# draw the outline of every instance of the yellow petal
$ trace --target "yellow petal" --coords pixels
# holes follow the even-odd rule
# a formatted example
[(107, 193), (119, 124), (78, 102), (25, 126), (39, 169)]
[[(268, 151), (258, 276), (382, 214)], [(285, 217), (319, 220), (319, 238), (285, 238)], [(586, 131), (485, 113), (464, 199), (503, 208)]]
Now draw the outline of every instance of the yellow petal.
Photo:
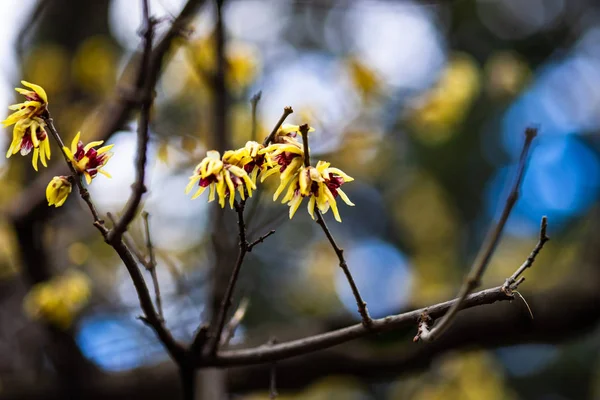
[(229, 195), (230, 199), (229, 198), (230, 208), (234, 209), (233, 208), (235, 197), (235, 188), (229, 172), (225, 172), (225, 181), (227, 185), (227, 187), (229, 191)]
[[(113, 148), (114, 146), (114, 144), (113, 144), (106, 146), (102, 147), (97, 150), (97, 154), (102, 154), (107, 152)], [(89, 144), (88, 145), (88, 146), (93, 143), (97, 143), (98, 142), (93, 142)]]
[(83, 174), (85, 178), (86, 182), (88, 185), (92, 182), (92, 178), (90, 174), (86, 171), (83, 171)]
[(104, 170), (102, 169), (98, 169), (97, 171), (102, 174), (108, 178), (112, 178), (111, 174), (110, 174)]
[(348, 205), (351, 206), (355, 206), (355, 204), (351, 202), (347, 195), (342, 190), (338, 188), (337, 191), (337, 192), (342, 200)]
[[(206, 189), (206, 187), (199, 187), (199, 188), (194, 194), (192, 197), (192, 200), (195, 199), (201, 195)], [(212, 189), (212, 186), (211, 187)]]
[(73, 139), (71, 144), (71, 148), (72, 154), (75, 154), (77, 151), (77, 146), (80, 139), (80, 132), (78, 132)]
[(43, 99), (46, 104), (48, 101), (47, 95), (45, 91), (41, 86), (22, 80), (21, 83), (25, 86), (30, 88), (36, 93)]
[[(103, 141), (93, 141), (84, 146), (84, 151), (86, 152), (92, 148), (103, 144), (105, 142)], [(103, 151), (104, 152), (110, 149), (112, 146), (108, 147), (110, 146), (105, 146), (110, 148), (108, 149)], [(98, 150), (98, 153), (100, 153), (100, 150)]]
[(315, 218), (314, 214), (315, 202), (315, 197), (311, 195), (308, 204), (308, 212), (312, 219), (314, 220)]
[(209, 185), (210, 187), (209, 198), (208, 202), (211, 202), (215, 200), (216, 184), (213, 183)]
[(290, 203), (289, 218), (292, 219), (300, 205), (301, 205), (303, 197), (299, 196), (295, 197)]
[(32, 164), (35, 171), (38, 171), (38, 162), (39, 152), (39, 148), (34, 148), (34, 150), (32, 160)]
[(197, 183), (201, 178), (201, 177), (197, 175), (193, 175), (195, 176), (190, 177), (190, 181), (186, 186), (185, 190), (185, 194), (189, 194), (190, 192)]
[(64, 146), (63, 149), (63, 151), (69, 160), (74, 161), (74, 157), (72, 152), (71, 151), (68, 147)]

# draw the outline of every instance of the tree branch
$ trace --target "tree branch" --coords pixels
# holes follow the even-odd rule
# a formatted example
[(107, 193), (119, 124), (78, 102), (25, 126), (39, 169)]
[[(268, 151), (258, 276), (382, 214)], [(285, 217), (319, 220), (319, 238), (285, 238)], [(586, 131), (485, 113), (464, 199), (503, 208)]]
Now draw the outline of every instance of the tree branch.
[(150, 16), (150, 12), (148, 0), (142, 0), (143, 20), (142, 34), (143, 40), (143, 50), (136, 87), (142, 88), (140, 93), (141, 97), (141, 106), (137, 137), (136, 164), (135, 163), (136, 179), (132, 186), (132, 192), (127, 202), (121, 217), (114, 227), (108, 234), (107, 239), (110, 242), (120, 239), (122, 235), (135, 216), (143, 195), (147, 190), (145, 183), (145, 177), (147, 157), (147, 150), (149, 139), (149, 132), (150, 110), (153, 102), (152, 95), (155, 82), (149, 80), (150, 67), (155, 20)]
[(420, 339), (428, 341), (434, 340), (444, 332), (450, 325), (458, 312), (462, 306), (462, 300), (477, 287), (479, 286), (481, 279), (501, 237), (505, 225), (515, 204), (519, 197), (520, 187), (525, 170), (527, 158), (531, 144), (537, 133), (537, 129), (529, 127), (525, 131), (525, 140), (519, 161), (516, 177), (498, 223), (490, 229), (474, 262), (470, 272), (462, 286), (459, 292), (458, 300), (438, 324), (431, 329), (423, 329), (419, 337)]
[(265, 146), (272, 142), (277, 132), (285, 120), (289, 115), (293, 113), (293, 110), (291, 106), (285, 106), (284, 110), (282, 115), (269, 135), (264, 139), (263, 144)]

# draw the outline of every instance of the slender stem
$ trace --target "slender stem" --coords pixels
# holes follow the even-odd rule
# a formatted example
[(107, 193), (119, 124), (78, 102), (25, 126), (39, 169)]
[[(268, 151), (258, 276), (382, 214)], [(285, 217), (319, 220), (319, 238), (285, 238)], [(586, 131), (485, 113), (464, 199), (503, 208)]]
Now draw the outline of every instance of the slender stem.
[(269, 232), (261, 236), (257, 239), (251, 243), (248, 244), (248, 252), (251, 252), (252, 250), (257, 244), (262, 243), (263, 243), (265, 239), (272, 235), (277, 231), (274, 230), (270, 230)]
[(122, 216), (114, 227), (109, 233), (108, 237), (108, 241), (119, 240), (122, 235), (135, 216), (143, 195), (147, 190), (145, 184), (145, 180), (147, 156), (147, 150), (149, 139), (149, 133), (150, 111), (153, 101), (152, 96), (152, 92), (154, 88), (154, 82), (149, 79), (150, 73), (150, 65), (155, 22), (150, 16), (148, 0), (142, 0), (142, 5), (144, 25), (143, 31), (144, 47), (138, 78), (137, 87), (142, 87), (141, 96), (141, 109), (137, 135), (136, 166), (136, 178), (132, 188), (132, 192), (127, 202)]
[(547, 217), (543, 216), (541, 221), (540, 230), (539, 240), (535, 247), (526, 260), (521, 266), (512, 276), (508, 278), (503, 286), (507, 290), (516, 287), (526, 278), (522, 277), (520, 281), (516, 281), (525, 270), (533, 265), (537, 256), (544, 246), (547, 241), (549, 241), (549, 237), (546, 235), (547, 227)]
[[(358, 288), (348, 267), (343, 254), (343, 249), (338, 246), (325, 221), (320, 211), (315, 206), (316, 221), (325, 234), (336, 254), (338, 258), (340, 267), (343, 271), (351, 288), (358, 307), (359, 314), (361, 315), (362, 323), (365, 327), (369, 327), (371, 325), (372, 321), (368, 311), (366, 302), (363, 300)], [(298, 127), (303, 139), (304, 157), (304, 166), (308, 168), (310, 163), (308, 132), (310, 128), (306, 123)]]
[(262, 91), (260, 91), (251, 97), (251, 140), (256, 141), (257, 137), (257, 112), (258, 104), (262, 96)]
[(338, 246), (330, 231), (327, 226), (325, 221), (321, 213), (318, 209), (315, 209), (316, 219), (317, 224), (319, 225), (325, 234), (336, 254), (338, 258), (340, 267), (344, 273), (350, 286), (358, 308), (358, 311), (361, 316), (363, 325), (368, 328), (371, 324), (372, 320), (369, 314), (366, 303), (363, 299), (355, 282), (344, 257), (343, 253), (343, 249)]
[(245, 201), (241, 200), (240, 202), (235, 201), (235, 208), (238, 215), (238, 223), (239, 247), (238, 256), (227, 286), (226, 291), (222, 300), (216, 323), (211, 332), (207, 346), (207, 356), (212, 356), (216, 353), (224, 327), (227, 314), (232, 302), (232, 297), (245, 256), (248, 250), (248, 243), (246, 237), (246, 230), (243, 213), (244, 213)]
[(516, 177), (498, 223), (490, 229), (468, 276), (461, 288), (458, 295), (458, 299), (439, 323), (430, 330), (425, 332), (421, 335), (421, 339), (426, 340), (433, 340), (443, 333), (451, 324), (462, 306), (463, 301), (468, 295), (473, 290), (480, 284), (481, 278), (494, 252), (502, 234), (504, 227), (519, 196), (520, 186), (524, 175), (527, 158), (531, 144), (537, 133), (537, 129), (528, 127), (525, 131), (525, 142), (520, 157)]
[(284, 110), (282, 115), (269, 135), (267, 136), (263, 142), (263, 145), (266, 146), (273, 141), (277, 132), (285, 120), (289, 115), (293, 113), (293, 110), (291, 106), (285, 106)]
[(146, 238), (146, 246), (148, 251), (149, 257), (149, 261), (146, 269), (150, 272), (153, 283), (155, 294), (155, 301), (159, 316), (164, 321), (164, 316), (160, 288), (156, 271), (156, 261), (152, 242), (150, 233), (149, 220), (149, 213), (144, 211), (142, 215), (144, 222)]
[(71, 173), (74, 181), (78, 188), (81, 199), (82, 198), (89, 208), (94, 220), (94, 224), (105, 237), (106, 233), (106, 228), (105, 228), (98, 212), (90, 197), (89, 192), (84, 186), (81, 180), (81, 174), (76, 170), (68, 156), (64, 150), (65, 146), (61, 137), (53, 123), (53, 119), (47, 110), (43, 118), (50, 133), (59, 146)]

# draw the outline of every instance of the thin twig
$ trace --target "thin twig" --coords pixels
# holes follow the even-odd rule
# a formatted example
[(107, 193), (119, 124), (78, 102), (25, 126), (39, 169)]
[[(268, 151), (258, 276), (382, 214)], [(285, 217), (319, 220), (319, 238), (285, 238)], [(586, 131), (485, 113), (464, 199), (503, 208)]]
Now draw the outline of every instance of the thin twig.
[(78, 187), (80, 196), (87, 205), (94, 219), (94, 226), (96, 226), (105, 237), (107, 232), (107, 231), (103, 224), (104, 221), (101, 218), (95, 206), (92, 201), (88, 190), (84, 186), (81, 179), (81, 175), (75, 168), (64, 150), (65, 146), (61, 137), (53, 123), (53, 120), (48, 110), (46, 110), (43, 117), (45, 123), (52, 136), (59, 146), (67, 164), (72, 175), (72, 179)]
[(254, 247), (255, 246), (260, 243), (263, 243), (265, 239), (272, 235), (277, 231), (274, 230), (272, 230), (267, 233), (261, 236), (257, 239), (248, 245), (248, 252), (251, 252)]
[(224, 327), (227, 314), (232, 302), (233, 291), (234, 291), (244, 259), (248, 249), (248, 243), (246, 237), (246, 229), (244, 219), (244, 215), (245, 199), (239, 202), (235, 201), (235, 207), (238, 217), (239, 250), (236, 262), (230, 277), (228, 285), (220, 306), (216, 321), (216, 325), (212, 328), (207, 346), (207, 356), (211, 356), (216, 353)]
[(136, 159), (136, 179), (132, 186), (132, 192), (127, 202), (121, 217), (117, 223), (109, 233), (108, 238), (109, 241), (118, 240), (131, 222), (135, 216), (143, 195), (147, 190), (145, 184), (145, 180), (147, 156), (147, 150), (149, 139), (150, 110), (153, 102), (152, 95), (154, 88), (154, 82), (149, 79), (150, 71), (150, 65), (154, 32), (154, 26), (156, 22), (150, 15), (148, 0), (142, 0), (142, 5), (144, 26), (142, 32), (144, 46), (138, 79), (135, 86), (143, 88), (141, 92), (141, 106), (140, 117), (138, 125)]
[[(361, 316), (362, 322), (365, 327), (370, 327), (372, 320), (368, 311), (366, 302), (363, 300), (359, 290), (349, 269), (343, 254), (343, 249), (338, 246), (325, 221), (320, 211), (315, 206), (316, 221), (325, 234), (338, 258), (340, 267), (343, 271), (351, 288), (358, 307), (358, 311)], [(299, 127), (299, 129), (303, 139), (304, 157), (304, 164), (306, 168), (310, 167), (310, 160), (308, 134), (309, 128), (308, 124), (304, 124)]]
[(284, 110), (282, 115), (269, 135), (267, 136), (263, 142), (263, 145), (266, 146), (271, 142), (272, 142), (277, 132), (285, 120), (289, 115), (293, 113), (293, 110), (291, 106), (285, 106)]
[(260, 91), (253, 95), (250, 102), (251, 104), (251, 140), (256, 141), (257, 137), (257, 112), (258, 104), (261, 99), (262, 95), (262, 91)]
[(247, 311), (250, 302), (248, 298), (244, 297), (241, 301), (237, 309), (227, 325), (224, 329), (221, 339), (221, 346), (225, 346), (230, 342), (234, 335), (236, 330), (241, 323)]
[(519, 197), (520, 187), (524, 174), (528, 155), (531, 144), (537, 133), (537, 128), (527, 128), (525, 131), (525, 140), (518, 164), (517, 174), (498, 223), (490, 229), (467, 278), (459, 291), (458, 300), (438, 324), (434, 326), (431, 330), (421, 335), (421, 339), (426, 340), (433, 340), (441, 334), (449, 327), (462, 306), (462, 302), (468, 295), (473, 290), (480, 284), (481, 278), (497, 246), (505, 225), (514, 206)]
[(161, 294), (156, 269), (156, 261), (152, 242), (150, 233), (149, 220), (149, 213), (145, 211), (142, 213), (145, 229), (146, 241), (146, 245), (149, 257), (149, 261), (146, 269), (150, 272), (153, 283), (155, 294), (155, 299), (156, 305), (160, 318), (164, 320), (164, 315), (163, 311)]
[(511, 277), (507, 278), (505, 283), (503, 286), (507, 291), (516, 286), (519, 286), (515, 283), (517, 282), (520, 284), (522, 281), (517, 281), (521, 274), (534, 263), (537, 256), (544, 246), (547, 241), (549, 241), (549, 237), (546, 235), (547, 227), (547, 217), (543, 216), (541, 221), (540, 230), (539, 240), (535, 247), (529, 256), (526, 260), (520, 267)]
[[(126, 233), (121, 237), (124, 243), (134, 256), (136, 258), (137, 262), (144, 266), (144, 268), (149, 269), (150, 265), (144, 254), (140, 251), (134, 243), (134, 240)], [(116, 224), (116, 220), (112, 213), (107, 212), (107, 217), (111, 222), (113, 226)]]

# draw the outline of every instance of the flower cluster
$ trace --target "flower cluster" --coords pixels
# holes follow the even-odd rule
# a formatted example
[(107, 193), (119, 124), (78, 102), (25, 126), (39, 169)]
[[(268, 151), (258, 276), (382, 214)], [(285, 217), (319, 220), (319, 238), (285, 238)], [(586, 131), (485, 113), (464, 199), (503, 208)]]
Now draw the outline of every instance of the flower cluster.
[[(197, 184), (199, 187), (192, 197), (194, 199), (201, 195), (208, 187), (210, 191), (209, 196), (209, 202), (215, 200), (215, 193), (218, 197), (220, 206), (225, 207), (225, 198), (229, 197), (229, 204), (232, 209), (234, 205), (235, 195), (236, 189), (239, 193), (241, 198), (245, 199), (246, 190), (249, 197), (253, 196), (251, 191), (257, 187), (246, 171), (245, 166), (251, 164), (242, 152), (245, 148), (232, 153), (226, 152), (222, 159), (219, 151), (208, 151), (206, 156), (196, 167), (186, 188), (186, 193), (189, 193)], [(253, 169), (259, 167), (255, 165)]]
[(10, 146), (6, 154), (7, 158), (19, 152), (23, 155), (27, 155), (33, 150), (32, 164), (35, 170), (38, 171), (38, 158), (43, 166), (47, 167), (47, 161), (51, 155), (48, 135), (45, 129), (47, 125), (42, 117), (46, 111), (48, 100), (45, 90), (40, 86), (24, 81), (20, 82), (29, 89), (17, 88), (15, 90), (24, 96), (27, 101), (9, 106), (14, 112), (2, 122), (5, 127), (13, 125), (13, 138)]
[(282, 200), (282, 203), (287, 203), (290, 208), (289, 213), (290, 219), (292, 218), (301, 204), (304, 197), (309, 197), (307, 208), (311, 217), (315, 220), (314, 211), (315, 205), (320, 212), (324, 214), (331, 208), (337, 222), (341, 222), (341, 218), (337, 207), (336, 198), (339, 196), (349, 207), (354, 205), (340, 187), (346, 182), (354, 180), (338, 168), (331, 168), (329, 162), (319, 161), (316, 167), (309, 166), (300, 168), (290, 181), (286, 194)]
[[(275, 202), (287, 187), (287, 191), (281, 202), (290, 206), (289, 215), (292, 219), (304, 197), (308, 197), (308, 212), (314, 220), (315, 206), (321, 213), (325, 213), (331, 208), (336, 220), (341, 222), (336, 200), (338, 196), (348, 205), (354, 205), (341, 189), (341, 185), (354, 179), (337, 168), (332, 168), (328, 162), (319, 161), (316, 167), (304, 165), (305, 154), (302, 143), (298, 141), (300, 134), (300, 126), (286, 124), (281, 127), (273, 138), (272, 143), (265, 147), (256, 142), (249, 141), (242, 149), (225, 151), (222, 159), (218, 151), (208, 151), (207, 156), (195, 169), (186, 188), (186, 193), (190, 193), (195, 186), (200, 186), (191, 198), (195, 199), (210, 187), (209, 202), (215, 200), (215, 192), (219, 199), (219, 204), (224, 207), (227, 196), (232, 208), (235, 200), (235, 190), (239, 192), (241, 199), (245, 199), (245, 191), (251, 196), (259, 174), (261, 183), (271, 175), (279, 175), (279, 184), (273, 196)], [(313, 127), (307, 132), (314, 132)]]

